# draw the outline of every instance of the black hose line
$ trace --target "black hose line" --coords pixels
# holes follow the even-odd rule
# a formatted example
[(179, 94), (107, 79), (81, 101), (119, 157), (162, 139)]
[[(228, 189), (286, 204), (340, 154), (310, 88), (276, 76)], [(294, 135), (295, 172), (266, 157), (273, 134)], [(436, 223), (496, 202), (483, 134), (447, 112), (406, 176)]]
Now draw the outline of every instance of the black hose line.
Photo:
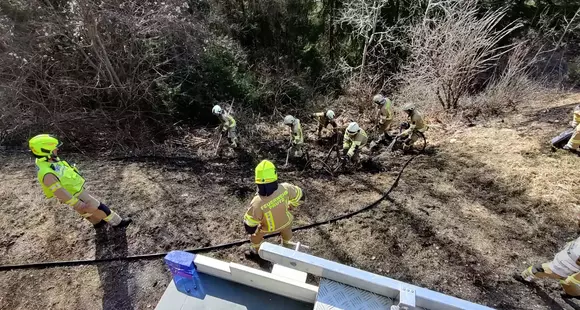
[[(168, 254), (168, 252), (160, 252), (158, 253), (153, 253), (127, 256), (79, 260), (45, 262), (9, 265), (4, 265), (0, 266), (0, 271), (4, 271), (24, 269), (41, 269), (57, 267), (65, 267), (83, 265), (90, 265), (94, 264), (118, 261), (126, 261), (147, 260), (161, 258)], [(294, 228), (293, 231), (300, 231), (327, 224), (330, 224), (348, 218), (375, 207), (388, 197), (392, 190), (396, 188), (404, 170), (413, 159), (419, 155), (415, 155), (406, 161), (399, 172), (394, 182), (383, 196), (376, 201), (358, 210), (327, 220), (313, 223)], [(250, 241), (247, 239), (206, 247), (182, 250), (191, 253), (199, 253), (215, 251), (242, 245)], [(265, 236), (264, 238), (270, 238), (279, 234), (274, 233)]]

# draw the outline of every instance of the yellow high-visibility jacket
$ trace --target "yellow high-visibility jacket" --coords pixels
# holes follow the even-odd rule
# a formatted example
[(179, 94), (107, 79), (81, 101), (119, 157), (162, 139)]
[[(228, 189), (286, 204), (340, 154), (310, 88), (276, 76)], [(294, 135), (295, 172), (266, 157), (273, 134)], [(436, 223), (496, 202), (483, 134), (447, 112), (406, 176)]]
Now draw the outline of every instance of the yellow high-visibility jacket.
[(230, 115), (225, 113), (223, 114), (221, 114), (219, 118), (221, 123), (221, 128), (224, 130), (232, 128), (236, 126), (236, 122), (234, 118)]
[(56, 176), (64, 189), (70, 193), (70, 195), (75, 196), (81, 192), (85, 183), (85, 179), (79, 174), (77, 169), (66, 162), (57, 158), (57, 161), (53, 162), (48, 162), (46, 158), (40, 158), (35, 161), (37, 168), (37, 177), (40, 184), (46, 197), (49, 198), (55, 197), (53, 193), (43, 182), (45, 176), (50, 173)]
[(387, 98), (385, 98), (385, 102), (381, 107), (379, 110), (379, 121), (381, 124), (385, 122), (393, 119), (392, 104), (391, 100)]
[(355, 150), (358, 146), (359, 148), (367, 144), (368, 138), (367, 133), (361, 128), (359, 132), (353, 137), (349, 135), (347, 130), (346, 129), (343, 138), (343, 148), (344, 150), (348, 149), (347, 155), (351, 158), (354, 154)]
[(573, 127), (577, 127), (580, 123), (580, 105), (579, 105), (574, 108), (573, 118), (573, 122), (572, 123)]
[(244, 216), (244, 221), (248, 226), (253, 227), (261, 225), (260, 230), (264, 232), (273, 232), (278, 231), (287, 227), (292, 224), (293, 216), (290, 212), (289, 208), (298, 206), (302, 203), (301, 199), (303, 194), (300, 187), (287, 183), (282, 183), (278, 185), (278, 189), (269, 196), (261, 196), (257, 194), (252, 200), (248, 209)]
[(291, 127), (292, 140), (294, 143), (295, 144), (303, 144), (304, 140), (303, 133), (301, 125), (300, 120), (296, 119), (296, 120), (295, 124)]

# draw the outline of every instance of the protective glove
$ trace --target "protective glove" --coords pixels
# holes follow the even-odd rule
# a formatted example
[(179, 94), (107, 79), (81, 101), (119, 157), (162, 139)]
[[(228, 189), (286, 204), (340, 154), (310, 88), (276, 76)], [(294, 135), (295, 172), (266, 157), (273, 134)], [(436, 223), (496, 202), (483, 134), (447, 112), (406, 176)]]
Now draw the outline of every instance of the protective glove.
[(350, 159), (354, 154), (354, 150), (349, 150), (347, 154), (347, 155)]

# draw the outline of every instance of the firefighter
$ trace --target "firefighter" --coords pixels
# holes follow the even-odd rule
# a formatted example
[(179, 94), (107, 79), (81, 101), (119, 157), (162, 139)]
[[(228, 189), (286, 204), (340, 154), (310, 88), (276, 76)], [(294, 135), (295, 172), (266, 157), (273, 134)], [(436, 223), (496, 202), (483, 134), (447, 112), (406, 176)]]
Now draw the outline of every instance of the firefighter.
[(289, 126), (291, 134), (291, 143), (290, 154), (293, 156), (291, 157), (300, 158), (303, 156), (303, 146), (304, 140), (303, 133), (301, 125), (300, 120), (296, 118), (291, 115), (287, 115), (284, 119), (284, 124)]
[(541, 279), (545, 278), (559, 280), (560, 283), (564, 291), (564, 297), (580, 297), (580, 266), (578, 265), (580, 256), (580, 238), (578, 238), (571, 242), (567, 243), (563, 250), (555, 255), (554, 259), (549, 262), (530, 266), (521, 273), (520, 276), (516, 276), (516, 279), (522, 281), (531, 282), (536, 279)]
[(378, 123), (377, 125), (381, 134), (378, 141), (382, 141), (390, 138), (389, 130), (390, 130), (393, 120), (392, 101), (388, 98), (387, 98), (380, 94), (378, 94), (373, 97), (373, 101), (376, 106), (376, 119), (378, 119)]
[(101, 227), (108, 223), (109, 225), (117, 227), (124, 227), (128, 225), (133, 221), (129, 218), (123, 219), (114, 211), (94, 197), (84, 188), (85, 184), (85, 179), (80, 174), (75, 165), (71, 165), (58, 157), (58, 151), (62, 144), (58, 139), (48, 134), (41, 134), (34, 137), (29, 140), (29, 147), (36, 159), (37, 173), (37, 177), (45, 195), (49, 199), (55, 197), (62, 203), (69, 205), (83, 217), (85, 218), (97, 228)]
[(365, 146), (368, 140), (367, 133), (355, 122), (351, 122), (347, 127), (344, 134), (343, 141), (343, 160), (357, 161), (359, 157), (360, 149)]
[(282, 245), (288, 246), (292, 235), (293, 209), (301, 205), (304, 201), (304, 195), (300, 187), (287, 183), (278, 184), (278, 177), (275, 165), (268, 160), (264, 160), (259, 163), (255, 169), (255, 181), (258, 190), (255, 196), (252, 200), (249, 208), (244, 216), (244, 226), (246, 231), (250, 236), (251, 245), (250, 250), (245, 252), (246, 256), (255, 257), (262, 243), (265, 234), (280, 233), (282, 241)]
[(407, 114), (409, 118), (409, 128), (400, 133), (399, 136), (405, 138), (403, 145), (403, 150), (409, 150), (416, 141), (418, 140), (419, 136), (417, 132), (423, 133), (427, 131), (428, 127), (420, 113), (416, 109), (414, 104), (408, 104), (402, 108)]
[(221, 130), (222, 134), (226, 134), (229, 142), (232, 148), (237, 148), (236, 122), (234, 118), (223, 110), (219, 105), (215, 105), (212, 110), (212, 113), (218, 117), (220, 121), (220, 125), (218, 128)]
[(325, 112), (321, 112), (315, 113), (311, 115), (318, 123), (318, 130), (317, 135), (319, 140), (320, 138), (322, 129), (327, 127), (328, 125), (332, 125), (333, 129), (333, 132), (336, 133), (338, 129), (338, 126), (334, 119), (335, 118), (335, 114), (332, 110), (328, 110)]
[(578, 105), (574, 108), (573, 119), (571, 122), (571, 126), (575, 128), (575, 130), (568, 142), (563, 148), (564, 149), (573, 152), (578, 152), (578, 148), (580, 147), (580, 105)]

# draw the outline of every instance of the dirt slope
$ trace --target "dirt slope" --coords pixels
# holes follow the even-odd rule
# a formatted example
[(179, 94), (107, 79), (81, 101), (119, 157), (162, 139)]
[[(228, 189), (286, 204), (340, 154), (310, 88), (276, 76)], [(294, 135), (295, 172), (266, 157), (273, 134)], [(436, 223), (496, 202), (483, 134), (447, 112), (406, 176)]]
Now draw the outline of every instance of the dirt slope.
[[(528, 107), (506, 118), (468, 128), (450, 129), (435, 126), (427, 133), (430, 144), (427, 154), (415, 159), (390, 199), (372, 210), (343, 221), (296, 234), (296, 239), (309, 244), (314, 254), (367, 270), (501, 309), (575, 309), (560, 298), (557, 283), (541, 283), (535, 290), (512, 280), (510, 276), (531, 263), (546, 261), (568, 240), (576, 236), (579, 191), (572, 173), (580, 158), (561, 152), (551, 152), (546, 141), (566, 127), (574, 103), (580, 103), (580, 95), (571, 95), (549, 104)], [(7, 151), (0, 155), (4, 178), (0, 183), (0, 264), (7, 264), (139, 254), (213, 245), (244, 238), (241, 217), (254, 191), (252, 169), (255, 162), (265, 156), (283, 164), (285, 155), (281, 136), (278, 144), (264, 146), (260, 154), (225, 155), (221, 160), (207, 155), (210, 151), (199, 149), (195, 155), (169, 159), (146, 157), (118, 160), (69, 155), (70, 161), (77, 161), (89, 181), (89, 189), (122, 214), (132, 215), (136, 222), (125, 231), (95, 231), (67, 207), (45, 201), (36, 183), (33, 161), (25, 152)], [(0, 309), (153, 309), (170, 279), (161, 259), (127, 263), (98, 264), (91, 266), (0, 272)], [(322, 173), (310, 171), (298, 172), (293, 168), (281, 171), (281, 178), (304, 187), (309, 201), (297, 212), (297, 225), (325, 219), (359, 208), (377, 199), (392, 182), (398, 169), (407, 157), (392, 157), (381, 165), (382, 172), (366, 171), (332, 178)], [(244, 260), (241, 247), (206, 255), (255, 266), (253, 262)], [(319, 156), (325, 148), (313, 146), (313, 156)]]

